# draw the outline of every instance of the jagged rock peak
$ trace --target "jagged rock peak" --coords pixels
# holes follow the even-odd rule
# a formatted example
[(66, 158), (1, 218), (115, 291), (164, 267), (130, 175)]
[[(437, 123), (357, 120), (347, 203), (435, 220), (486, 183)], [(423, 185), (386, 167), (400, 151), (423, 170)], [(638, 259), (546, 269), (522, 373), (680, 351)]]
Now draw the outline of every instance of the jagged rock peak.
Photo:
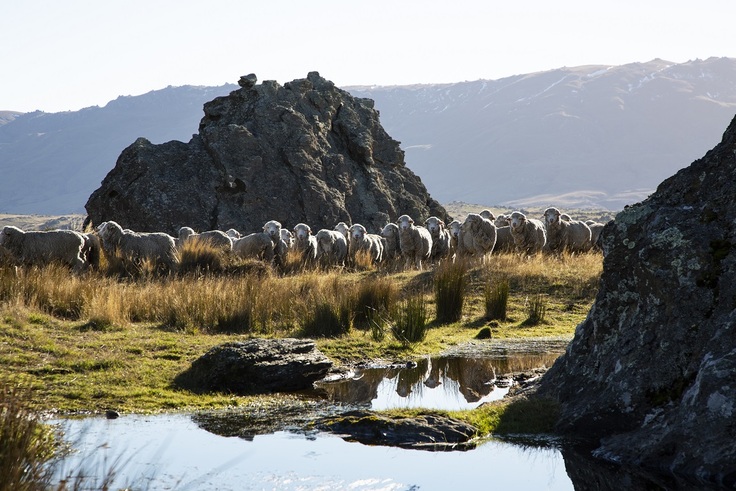
[(557, 399), (562, 406), (559, 427), (563, 432), (596, 437), (596, 455), (620, 463), (633, 465), (730, 488), (736, 486), (736, 380), (736, 240), (736, 117), (723, 135), (722, 142), (697, 161), (660, 184), (656, 192), (643, 202), (626, 208), (603, 230), (604, 266), (598, 294), (586, 320), (578, 326), (570, 347), (543, 378), (539, 394)]
[(267, 80), (258, 85), (255, 74), (240, 77), (239, 89), (205, 104), (199, 131), (188, 143), (173, 141), (158, 146), (141, 137), (122, 152), (114, 168), (88, 200), (86, 207), (92, 223), (113, 220), (130, 229), (173, 232), (186, 225), (198, 230), (235, 228), (245, 233), (259, 231), (266, 221), (276, 219), (289, 228), (300, 222), (309, 224), (312, 229), (331, 228), (338, 222), (361, 223), (372, 233), (404, 213), (421, 222), (432, 214), (447, 219), (445, 210), (431, 198), (422, 182), (406, 165), (399, 143), (385, 132), (371, 100), (353, 97), (315, 72), (282, 85)]

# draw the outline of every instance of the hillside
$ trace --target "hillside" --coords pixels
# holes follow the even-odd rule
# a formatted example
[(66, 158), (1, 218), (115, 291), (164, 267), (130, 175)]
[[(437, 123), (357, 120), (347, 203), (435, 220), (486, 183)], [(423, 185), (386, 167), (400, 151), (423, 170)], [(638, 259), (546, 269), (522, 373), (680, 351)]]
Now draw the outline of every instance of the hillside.
[[(713, 58), (676, 64), (661, 60), (617, 66), (590, 66), (566, 68), (499, 79), (449, 84), (384, 87), (346, 87), (354, 96), (373, 98), (387, 133), (402, 143), (408, 167), (420, 176), (433, 198), (444, 203), (455, 201), (524, 208), (542, 207), (553, 204), (562, 208), (589, 208), (618, 210), (649, 195), (660, 181), (699, 158), (721, 138), (722, 131), (736, 112), (736, 58)], [(121, 151), (142, 135), (155, 144), (177, 139), (186, 143), (198, 129), (204, 103), (237, 88), (229, 85), (218, 87), (170, 87), (139, 96), (121, 97), (103, 107), (87, 108), (76, 112), (11, 114), (0, 111), (0, 169), (3, 179), (3, 191), (0, 195), (0, 213), (49, 214), (84, 213), (83, 205), (114, 165)]]

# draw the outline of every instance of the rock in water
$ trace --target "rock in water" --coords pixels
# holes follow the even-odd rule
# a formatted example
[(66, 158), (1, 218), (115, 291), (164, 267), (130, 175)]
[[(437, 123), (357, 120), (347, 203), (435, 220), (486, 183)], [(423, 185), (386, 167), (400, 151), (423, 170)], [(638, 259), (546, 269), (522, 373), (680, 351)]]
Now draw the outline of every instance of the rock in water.
[(198, 393), (215, 392), (233, 393), (241, 395), (277, 392), (288, 392), (312, 388), (313, 382), (322, 379), (332, 366), (332, 362), (319, 351), (310, 339), (252, 339), (242, 342), (229, 342), (214, 347), (193, 362), (190, 368), (177, 377), (176, 385)]
[(282, 86), (271, 80), (257, 85), (255, 75), (244, 76), (239, 80), (240, 89), (205, 104), (199, 131), (187, 144), (176, 141), (155, 145), (141, 137), (122, 152), (116, 164), (87, 202), (86, 209), (93, 225), (113, 219), (124, 227), (140, 231), (163, 231), (175, 234), (182, 225), (201, 230), (236, 228), (244, 233), (259, 232), (266, 221), (276, 219), (289, 228), (301, 222), (309, 224), (315, 232), (321, 228), (332, 228), (340, 221), (363, 224), (371, 232), (377, 232), (389, 221), (407, 213), (420, 223), (432, 214), (447, 219), (445, 210), (431, 198), (422, 182), (404, 163), (404, 151), (384, 130), (371, 100), (355, 98), (312, 71), (306, 79), (295, 80)]
[(595, 456), (719, 485), (736, 486), (736, 304), (736, 118), (725, 131), (722, 142), (700, 159), (662, 183), (646, 201), (626, 208), (603, 230), (604, 266), (598, 294), (587, 319), (579, 325), (570, 347), (543, 378), (539, 393), (557, 399), (561, 404), (560, 431), (597, 438)]

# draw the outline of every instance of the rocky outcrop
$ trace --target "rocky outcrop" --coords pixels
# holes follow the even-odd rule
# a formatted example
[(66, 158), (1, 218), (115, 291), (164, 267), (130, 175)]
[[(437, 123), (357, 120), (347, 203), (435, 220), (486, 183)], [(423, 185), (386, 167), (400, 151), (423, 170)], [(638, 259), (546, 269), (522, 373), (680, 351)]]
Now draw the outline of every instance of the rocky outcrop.
[(175, 381), (177, 386), (199, 393), (220, 392), (244, 395), (250, 394), (295, 391), (312, 388), (313, 382), (322, 379), (332, 367), (332, 362), (316, 349), (314, 342), (310, 340), (284, 338), (286, 339), (252, 339), (242, 342), (230, 342), (216, 346), (194, 361), (189, 369), (178, 376)]
[(722, 142), (700, 159), (663, 182), (650, 198), (621, 212), (603, 231), (604, 266), (598, 295), (586, 320), (577, 327), (575, 337), (565, 353), (543, 378), (539, 394), (557, 399), (561, 405), (561, 416), (558, 426), (562, 432), (596, 438), (594, 455), (605, 459), (716, 485), (736, 486), (736, 323), (736, 139), (736, 118), (725, 131)]
[(447, 219), (445, 210), (430, 197), (421, 181), (404, 163), (404, 151), (382, 128), (371, 100), (355, 98), (312, 71), (306, 79), (295, 80), (282, 86), (271, 80), (257, 85), (255, 75), (241, 77), (239, 89), (205, 104), (199, 131), (188, 143), (173, 141), (158, 146), (141, 137), (122, 152), (116, 164), (87, 202), (86, 208), (93, 225), (112, 219), (128, 229), (175, 233), (181, 225), (203, 230), (235, 228), (245, 233), (259, 231), (266, 221), (276, 219), (289, 228), (301, 222), (309, 224), (314, 231), (324, 227), (332, 228), (337, 222), (362, 223), (372, 233), (404, 213), (421, 222), (432, 214)]

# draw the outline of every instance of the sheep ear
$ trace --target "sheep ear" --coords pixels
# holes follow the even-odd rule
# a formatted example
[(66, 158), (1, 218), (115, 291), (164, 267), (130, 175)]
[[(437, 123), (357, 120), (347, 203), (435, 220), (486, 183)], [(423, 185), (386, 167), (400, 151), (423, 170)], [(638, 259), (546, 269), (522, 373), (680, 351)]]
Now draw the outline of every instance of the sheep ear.
[(410, 224), (414, 224), (414, 221), (410, 216), (409, 221)]

